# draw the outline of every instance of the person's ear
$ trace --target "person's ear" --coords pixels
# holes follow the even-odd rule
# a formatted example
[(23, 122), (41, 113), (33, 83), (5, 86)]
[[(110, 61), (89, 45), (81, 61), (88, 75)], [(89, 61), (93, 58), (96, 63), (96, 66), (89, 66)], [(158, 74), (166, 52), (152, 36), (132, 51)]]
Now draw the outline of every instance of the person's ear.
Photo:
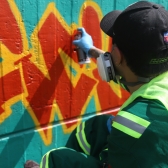
[(121, 65), (123, 61), (123, 54), (122, 53), (116, 45), (114, 45), (112, 51), (113, 58), (113, 62), (114, 62), (116, 66)]

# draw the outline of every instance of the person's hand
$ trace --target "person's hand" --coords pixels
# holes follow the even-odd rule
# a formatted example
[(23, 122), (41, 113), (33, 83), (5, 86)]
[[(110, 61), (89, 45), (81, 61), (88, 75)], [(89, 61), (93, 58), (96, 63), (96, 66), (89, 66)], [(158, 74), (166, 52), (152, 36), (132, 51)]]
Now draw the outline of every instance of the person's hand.
[(80, 33), (81, 31), (81, 38), (78, 40), (74, 40), (73, 43), (75, 45), (82, 49), (88, 56), (88, 51), (95, 46), (93, 46), (93, 41), (91, 36), (86, 32), (84, 28), (79, 28), (77, 29)]
[(111, 133), (112, 127), (112, 123), (114, 116), (110, 116), (108, 120), (107, 121), (107, 126), (109, 133)]

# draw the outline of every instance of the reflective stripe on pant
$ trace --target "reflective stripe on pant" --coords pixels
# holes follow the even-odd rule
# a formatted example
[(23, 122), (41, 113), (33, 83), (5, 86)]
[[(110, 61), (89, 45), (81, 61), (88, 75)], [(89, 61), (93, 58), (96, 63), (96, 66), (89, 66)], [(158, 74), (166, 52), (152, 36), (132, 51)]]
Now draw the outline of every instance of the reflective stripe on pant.
[(45, 154), (42, 158), (40, 165), (40, 168), (49, 168), (48, 164), (49, 166), (48, 162), (49, 154), (53, 151), (59, 149), (59, 148), (51, 150)]
[(84, 129), (85, 129), (85, 122), (84, 122), (80, 124), (77, 128), (76, 136), (79, 144), (82, 149), (83, 150), (85, 154), (89, 155), (90, 153), (90, 145), (87, 141)]
[(75, 167), (80, 168), (102, 168), (102, 163), (97, 159), (89, 155), (87, 155), (81, 152), (78, 152), (70, 148), (62, 147), (60, 148), (59, 148), (51, 150), (44, 155), (42, 159), (40, 164), (40, 168), (77, 168)]

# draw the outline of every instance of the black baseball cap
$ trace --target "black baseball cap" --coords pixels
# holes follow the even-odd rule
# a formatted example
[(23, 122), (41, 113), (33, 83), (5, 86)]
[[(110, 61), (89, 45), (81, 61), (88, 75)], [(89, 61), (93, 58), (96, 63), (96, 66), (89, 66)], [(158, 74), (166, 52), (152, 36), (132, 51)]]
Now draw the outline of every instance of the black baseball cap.
[[(158, 52), (164, 50), (168, 48), (168, 11), (164, 9), (164, 7), (158, 4), (146, 1), (139, 1), (129, 6), (123, 11), (116, 10), (108, 13), (103, 17), (100, 23), (101, 29), (108, 35), (113, 38), (118, 47), (123, 53), (128, 55), (130, 54), (136, 56), (136, 54), (141, 55), (145, 54), (145, 55)], [(152, 60), (147, 60), (150, 61)]]

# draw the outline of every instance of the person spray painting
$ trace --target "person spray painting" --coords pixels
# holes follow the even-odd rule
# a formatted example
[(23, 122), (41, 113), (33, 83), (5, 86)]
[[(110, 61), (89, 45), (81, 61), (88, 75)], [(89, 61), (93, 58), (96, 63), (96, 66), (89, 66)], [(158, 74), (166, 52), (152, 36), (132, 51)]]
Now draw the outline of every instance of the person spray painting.
[[(112, 118), (111, 122), (107, 122), (107, 128), (110, 128), (110, 132), (107, 136), (107, 142), (99, 154), (99, 158), (87, 154), (83, 151), (79, 152), (77, 148), (72, 145), (65, 149), (71, 150), (71, 146), (76, 155), (71, 155), (63, 151), (58, 157), (59, 149), (54, 149), (43, 156), (40, 166), (41, 167), (47, 168), (52, 166), (61, 168), (66, 167), (62, 164), (65, 163), (70, 167), (76, 167), (80, 168), (89, 167), (95, 167), (99, 168), (103, 167), (122, 168), (164, 168), (168, 167), (168, 103), (168, 16), (168, 12), (163, 6), (147, 1), (139, 1), (129, 6), (123, 11), (114, 11), (110, 12), (104, 16), (100, 23), (100, 26), (103, 31), (113, 39), (113, 45), (111, 53), (105, 52), (94, 47), (91, 36), (86, 32), (84, 28), (78, 28), (82, 33), (81, 39), (73, 41), (74, 44), (82, 49), (87, 54), (91, 57), (96, 57), (99, 71), (101, 77), (108, 82), (110, 80), (114, 80), (128, 89), (131, 95), (128, 99), (122, 106), (116, 116)], [(80, 148), (81, 148), (78, 136), (77, 135), (80, 129), (74, 129), (76, 133), (72, 135), (72, 139), (76, 138), (76, 143), (79, 143)], [(80, 159), (73, 156), (82, 156), (84, 153), (85, 159)], [(88, 139), (86, 132), (85, 128), (82, 133), (86, 135), (85, 137), (87, 141)], [(58, 164), (59, 157), (62, 157), (61, 163)]]

